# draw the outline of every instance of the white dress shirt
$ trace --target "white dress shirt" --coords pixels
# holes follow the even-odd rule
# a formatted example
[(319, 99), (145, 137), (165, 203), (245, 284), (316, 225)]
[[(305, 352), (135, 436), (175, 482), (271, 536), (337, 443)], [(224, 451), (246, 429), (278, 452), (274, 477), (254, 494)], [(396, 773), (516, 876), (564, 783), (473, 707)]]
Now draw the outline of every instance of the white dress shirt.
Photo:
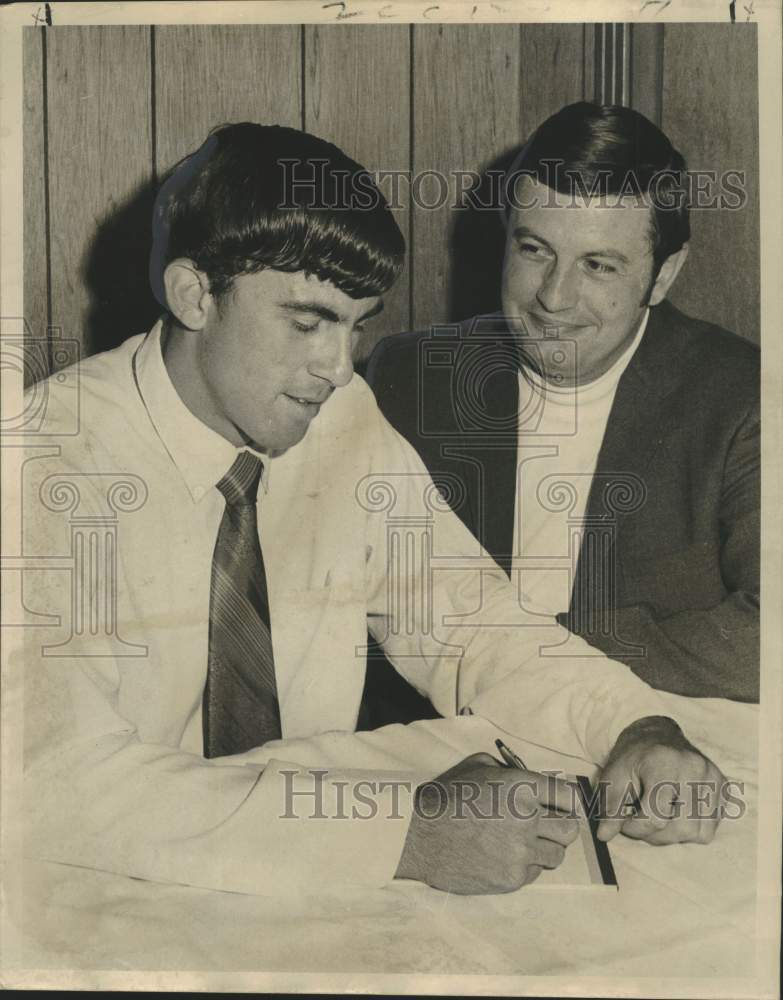
[(569, 531), (581, 528), (599, 453), (620, 379), (641, 341), (650, 314), (647, 309), (632, 342), (608, 370), (590, 383), (573, 387), (560, 387), (532, 373), (519, 374), (520, 414), (512, 569), (523, 603), (554, 616), (569, 609), (575, 573), (570, 557)]
[[(382, 885), (393, 878), (407, 831), (411, 803), (403, 801), (398, 815), (383, 794), (372, 819), (287, 819), (284, 791), (294, 779), (304, 816), (311, 812), (313, 778), (304, 772), (292, 780), (285, 741), (341, 731), (346, 770), (328, 770), (320, 787), (327, 816), (346, 783), (400, 776), (376, 770), (362, 734), (352, 736), (363, 688), (367, 624), (399, 671), (448, 716), (468, 705), (503, 728), (545, 745), (558, 732), (559, 748), (601, 762), (621, 730), (637, 717), (662, 713), (659, 697), (624, 666), (605, 659), (539, 656), (539, 644), (567, 635), (556, 624), (522, 612), (505, 577), (439, 497), (415, 451), (386, 422), (359, 376), (325, 403), (300, 444), (267, 460), (259, 498), (259, 532), (267, 574), (283, 741), (234, 757), (207, 760), (202, 757), (201, 706), (206, 673), (211, 559), (225, 502), (215, 486), (236, 458), (236, 448), (201, 423), (182, 403), (169, 378), (161, 355), (161, 323), (150, 332), (82, 363), (77, 378), (48, 380), (45, 421), (31, 451), (24, 478), (24, 552), (41, 558), (41, 568), (25, 573), (26, 608), (60, 617), (60, 625), (27, 630), (24, 669), (29, 850), (37, 856), (151, 879), (257, 893), (330, 885)], [(387, 744), (408, 739), (406, 727), (389, 727)], [(116, 591), (106, 584), (116, 569)]]

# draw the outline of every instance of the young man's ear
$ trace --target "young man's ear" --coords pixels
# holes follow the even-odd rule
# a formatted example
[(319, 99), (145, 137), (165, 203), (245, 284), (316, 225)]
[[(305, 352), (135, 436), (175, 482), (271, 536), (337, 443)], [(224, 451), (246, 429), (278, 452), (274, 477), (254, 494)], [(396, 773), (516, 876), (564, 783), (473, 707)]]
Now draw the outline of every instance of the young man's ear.
[(666, 296), (687, 258), (689, 246), (686, 242), (680, 250), (667, 257), (660, 269), (649, 298), (649, 305), (654, 306), (660, 303)]
[(169, 263), (165, 269), (163, 278), (167, 304), (170, 311), (184, 328), (192, 330), (201, 330), (205, 325), (212, 300), (207, 276), (195, 266), (193, 262), (186, 258), (177, 258)]

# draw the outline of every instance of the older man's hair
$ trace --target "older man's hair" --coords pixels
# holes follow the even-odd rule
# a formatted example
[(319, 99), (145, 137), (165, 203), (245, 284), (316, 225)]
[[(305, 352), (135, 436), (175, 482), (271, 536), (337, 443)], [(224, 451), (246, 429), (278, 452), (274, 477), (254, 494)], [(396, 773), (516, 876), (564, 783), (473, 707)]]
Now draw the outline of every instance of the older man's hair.
[(513, 206), (515, 187), (521, 176), (531, 177), (559, 193), (574, 196), (586, 194), (604, 196), (627, 194), (640, 197), (648, 196), (651, 202), (651, 241), (655, 276), (666, 258), (681, 249), (690, 236), (687, 190), (687, 169), (685, 159), (661, 130), (642, 114), (627, 107), (578, 102), (565, 107), (544, 121), (520, 150), (506, 179), (506, 210)]

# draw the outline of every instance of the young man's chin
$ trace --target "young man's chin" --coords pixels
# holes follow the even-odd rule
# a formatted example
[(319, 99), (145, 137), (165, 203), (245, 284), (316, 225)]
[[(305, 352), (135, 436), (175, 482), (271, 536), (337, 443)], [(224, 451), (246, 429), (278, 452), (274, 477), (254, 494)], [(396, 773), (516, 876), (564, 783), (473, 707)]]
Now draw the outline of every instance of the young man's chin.
[(267, 424), (255, 434), (250, 427), (240, 432), (249, 446), (262, 453), (273, 455), (282, 453), (300, 442), (306, 434), (313, 418), (286, 419), (282, 420), (278, 418), (271, 426)]
[(272, 435), (261, 450), (271, 454), (279, 454), (286, 451), (301, 442), (305, 436), (310, 426), (310, 421), (280, 430), (276, 434)]

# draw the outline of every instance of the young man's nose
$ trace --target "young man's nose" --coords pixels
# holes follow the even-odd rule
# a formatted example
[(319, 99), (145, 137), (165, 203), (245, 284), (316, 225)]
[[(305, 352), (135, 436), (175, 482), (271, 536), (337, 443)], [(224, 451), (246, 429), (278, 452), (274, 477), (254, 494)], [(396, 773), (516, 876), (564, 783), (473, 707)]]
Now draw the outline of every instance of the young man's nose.
[(563, 311), (576, 306), (578, 297), (578, 276), (573, 267), (567, 267), (557, 263), (552, 263), (549, 268), (537, 292), (537, 299), (546, 311), (552, 313)]
[(339, 388), (350, 382), (353, 374), (352, 337), (350, 333), (335, 332), (310, 364), (310, 372), (331, 383), (334, 387)]

